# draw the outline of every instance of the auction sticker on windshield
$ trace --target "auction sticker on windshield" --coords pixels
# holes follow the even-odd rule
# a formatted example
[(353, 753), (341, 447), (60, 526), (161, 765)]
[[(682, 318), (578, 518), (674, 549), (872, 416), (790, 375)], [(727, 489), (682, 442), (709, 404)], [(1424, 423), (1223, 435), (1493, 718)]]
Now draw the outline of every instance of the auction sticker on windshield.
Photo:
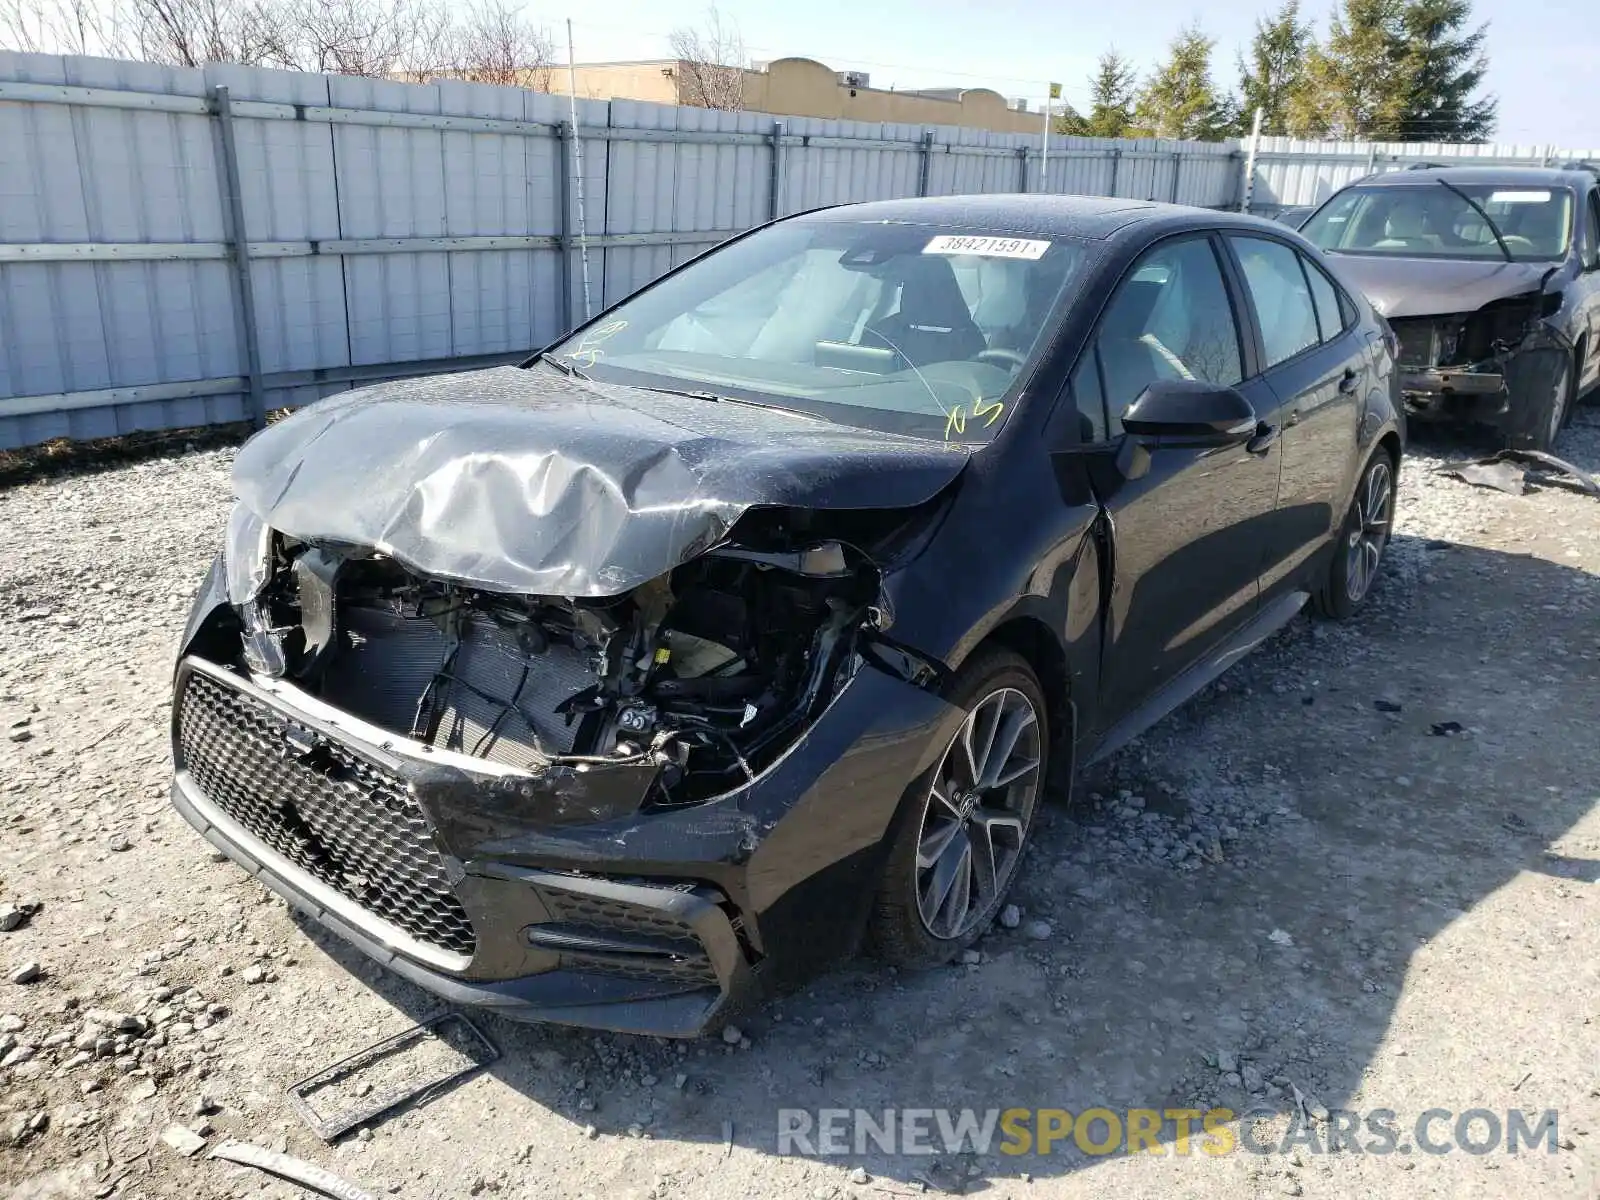
[(923, 249), (924, 254), (968, 255), (1035, 260), (1042, 257), (1050, 245), (1049, 241), (986, 236), (958, 235), (940, 235), (932, 238)]
[(1489, 198), (1489, 203), (1548, 203), (1551, 199), (1551, 193), (1547, 190), (1520, 190), (1518, 191), (1497, 191), (1492, 193)]

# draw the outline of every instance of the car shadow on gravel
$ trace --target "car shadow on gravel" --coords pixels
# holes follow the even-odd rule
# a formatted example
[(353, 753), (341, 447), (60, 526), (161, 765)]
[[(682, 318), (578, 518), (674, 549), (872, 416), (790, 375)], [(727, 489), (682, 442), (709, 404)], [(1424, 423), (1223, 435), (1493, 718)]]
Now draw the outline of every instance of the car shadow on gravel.
[[(491, 1074), (531, 1104), (607, 1135), (717, 1145), (730, 1129), (738, 1147), (777, 1155), (780, 1109), (939, 1109), (1109, 1109), (1287, 1108), (1296, 1090), (1331, 1109), (1350, 1105), (1386, 1035), (1415, 952), (1524, 871), (1593, 882), (1597, 863), (1551, 850), (1594, 803), (1600, 751), (1545, 714), (1591, 710), (1600, 614), (1600, 580), (1549, 561), (1397, 536), (1388, 577), (1359, 618), (1341, 627), (1300, 618), (1211, 689), (1079, 782), (1074, 805), (1046, 810), (1017, 890), (1023, 928), (990, 932), (978, 963), (900, 975), (867, 961), (849, 965), (740, 1019), (748, 1045), (675, 1042), (483, 1021), (504, 1052)], [(1039, 1179), (1090, 1168), (1103, 1160), (1068, 1135), (1047, 1155), (989, 1153), (885, 1154), (869, 1139), (858, 1149), (848, 1121), (838, 1183), (857, 1165), (882, 1179), (982, 1192), (1026, 1172)], [(440, 1010), (437, 1002), (305, 923), (315, 942), (397, 1008), (418, 1019)], [(942, 1140), (937, 1119), (925, 1123), (935, 1148)]]

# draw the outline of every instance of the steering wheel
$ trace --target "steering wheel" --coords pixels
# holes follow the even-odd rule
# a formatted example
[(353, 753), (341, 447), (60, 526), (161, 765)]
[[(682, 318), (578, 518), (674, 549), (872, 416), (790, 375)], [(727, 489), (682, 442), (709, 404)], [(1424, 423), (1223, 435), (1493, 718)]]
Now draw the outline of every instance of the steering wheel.
[(1020, 369), (1025, 363), (1026, 359), (1022, 353), (1006, 348), (988, 348), (976, 355), (974, 361), (987, 363), (1005, 369)]

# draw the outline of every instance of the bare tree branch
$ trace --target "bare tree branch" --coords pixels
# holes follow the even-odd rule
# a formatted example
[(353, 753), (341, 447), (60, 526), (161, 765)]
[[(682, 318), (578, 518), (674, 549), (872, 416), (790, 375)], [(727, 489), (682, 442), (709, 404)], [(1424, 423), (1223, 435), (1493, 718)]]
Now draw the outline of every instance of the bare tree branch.
[(669, 36), (669, 45), (683, 75), (680, 100), (689, 105), (732, 111), (742, 110), (744, 103), (744, 84), (747, 61), (742, 35), (734, 22), (724, 20), (713, 4), (707, 10), (703, 26), (698, 29), (686, 27), (676, 28)]
[(529, 20), (518, 0), (476, 0), (458, 17), (449, 0), (0, 0), (0, 46), (33, 52), (107, 55), (189, 67), (224, 62), (351, 75), (420, 79), (440, 75), (472, 81), (549, 90), (554, 51), (550, 33)]
[(554, 43), (549, 31), (528, 21), (521, 7), (508, 0), (478, 0), (467, 9), (464, 22), (455, 30), (448, 74), (472, 82), (524, 87), (543, 92), (549, 92), (554, 61)]
[(28, 52), (112, 56), (126, 56), (128, 52), (116, 9), (93, 0), (0, 0), (0, 47)]

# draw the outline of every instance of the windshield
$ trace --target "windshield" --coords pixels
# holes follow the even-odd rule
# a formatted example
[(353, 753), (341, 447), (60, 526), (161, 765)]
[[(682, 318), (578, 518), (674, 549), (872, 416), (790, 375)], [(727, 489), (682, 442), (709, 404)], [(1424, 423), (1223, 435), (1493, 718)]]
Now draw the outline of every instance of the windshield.
[(1322, 249), (1339, 253), (1431, 258), (1549, 261), (1565, 257), (1571, 233), (1572, 194), (1563, 188), (1443, 183), (1436, 180), (1415, 186), (1352, 187), (1333, 198), (1302, 227), (1301, 233)]
[(771, 405), (845, 424), (956, 442), (985, 442), (999, 431), (1066, 284), (1077, 275), (1085, 251), (1080, 243), (1013, 236), (995, 231), (876, 222), (803, 219), (782, 222), (722, 248), (626, 302), (550, 351), (556, 362), (598, 380)]

